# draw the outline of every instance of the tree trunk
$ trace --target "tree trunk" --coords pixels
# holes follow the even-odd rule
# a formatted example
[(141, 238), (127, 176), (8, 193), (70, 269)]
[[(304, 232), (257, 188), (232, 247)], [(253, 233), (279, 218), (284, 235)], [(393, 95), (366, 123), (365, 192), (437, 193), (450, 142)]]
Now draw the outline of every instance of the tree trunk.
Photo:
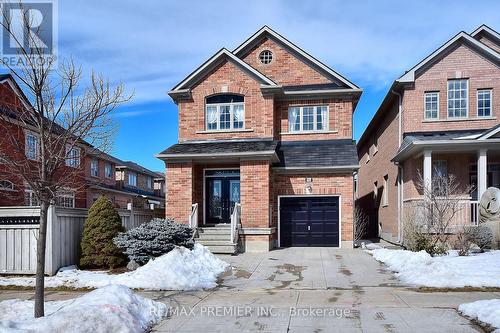
[(45, 200), (41, 200), (40, 205), (40, 216), (39, 233), (37, 243), (37, 266), (36, 271), (35, 294), (35, 299), (34, 314), (35, 318), (42, 317), (44, 316), (44, 288), (45, 266), (46, 243), (47, 225), (49, 203)]

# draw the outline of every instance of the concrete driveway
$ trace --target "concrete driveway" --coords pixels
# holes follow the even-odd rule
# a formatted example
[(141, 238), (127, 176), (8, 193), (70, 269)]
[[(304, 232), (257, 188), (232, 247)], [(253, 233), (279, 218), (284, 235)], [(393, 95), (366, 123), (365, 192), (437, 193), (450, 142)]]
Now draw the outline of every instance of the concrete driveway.
[(482, 332), (480, 328), (458, 314), (456, 307), (462, 303), (481, 299), (500, 298), (500, 293), (476, 292), (422, 293), (400, 285), (393, 275), (364, 251), (321, 248), (290, 248), (277, 250), (264, 254), (241, 254), (237, 256), (220, 256), (234, 267), (221, 278), (220, 287), (210, 291), (171, 293), (143, 293), (150, 297), (168, 303), (173, 309), (171, 316), (153, 329), (157, 332), (361, 332)]

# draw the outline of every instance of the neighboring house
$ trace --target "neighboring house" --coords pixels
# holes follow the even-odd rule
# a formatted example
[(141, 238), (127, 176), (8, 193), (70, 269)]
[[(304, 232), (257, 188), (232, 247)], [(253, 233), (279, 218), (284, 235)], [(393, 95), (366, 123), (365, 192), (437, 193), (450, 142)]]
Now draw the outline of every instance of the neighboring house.
[(153, 179), (154, 183), (154, 192), (157, 197), (165, 198), (166, 193), (165, 174), (160, 172), (154, 172), (158, 175)]
[[(129, 203), (134, 203), (134, 207), (143, 208), (150, 208), (150, 203), (162, 208), (164, 204), (164, 196), (155, 196), (152, 188), (147, 187), (148, 181), (143, 193), (139, 193), (138, 188), (125, 187), (117, 181), (115, 168), (126, 163), (97, 149), (85, 142), (83, 142), (66, 153), (71, 157), (65, 161), (66, 168), (78, 168), (74, 184), (59, 192), (56, 198), (56, 205), (72, 208), (89, 208), (99, 196), (105, 195), (114, 203), (117, 208), (127, 208)], [(20, 142), (24, 142), (24, 153), (33, 159), (37, 158), (39, 134), (28, 126), (19, 124), (15, 119), (15, 114), (22, 108), (30, 107), (29, 102), (11, 75), (0, 75), (0, 111), (5, 116), (0, 119), (0, 128), (18, 132)], [(0, 206), (34, 206), (39, 205), (29, 186), (25, 184), (20, 176), (8, 173), (0, 161)], [(8, 153), (16, 154), (15, 146), (7, 140), (11, 137), (0, 137), (0, 149)], [(159, 177), (159, 175), (134, 164), (136, 169), (142, 170), (151, 177)]]
[(389, 90), (382, 103), (357, 144), (360, 164), (357, 195), (358, 204), (369, 215), (374, 237), (378, 234), (385, 239), (397, 242), (402, 240), (402, 222), (406, 212), (423, 198), (418, 188), (418, 173), (429, 183), (433, 174), (454, 175), (464, 189), (471, 186), (475, 189), (470, 193), (463, 193), (463, 208), (457, 216), (453, 224), (477, 223), (477, 201), (488, 186), (500, 186), (500, 35), (492, 29), (483, 25), (470, 34), (463, 32), (459, 33), (395, 81)]
[(130, 161), (121, 161), (121, 163), (116, 166), (116, 180), (119, 189), (136, 194), (136, 197), (134, 201), (134, 206), (144, 206), (146, 209), (152, 205), (159, 208), (164, 207), (165, 201), (165, 196), (158, 196), (155, 190), (154, 183), (155, 185), (155, 178), (159, 178), (159, 174)]
[[(0, 75), (0, 111), (2, 115), (0, 118), (0, 127), (1, 131), (10, 131), (11, 135), (4, 135), (0, 137), (0, 148), (3, 153), (17, 159), (16, 154), (24, 154), (30, 159), (34, 160), (38, 158), (39, 152), (39, 134), (28, 124), (23, 123), (19, 121), (18, 114), (24, 110), (31, 107), (30, 103), (12, 76), (8, 74)], [(26, 184), (20, 175), (13, 174), (0, 162), (0, 206), (22, 206), (26, 205), (31, 206), (38, 205), (37, 200), (28, 184)], [(84, 171), (80, 164), (80, 152), (87, 150), (87, 146), (84, 142), (67, 153), (75, 157), (68, 159), (64, 168), (75, 168), (79, 170), (74, 174), (73, 184), (56, 194), (56, 204), (65, 207), (85, 207), (86, 203), (84, 190), (82, 190), (84, 182)], [(13, 137), (17, 137), (21, 145), (15, 144), (10, 141)], [(21, 149), (24, 151), (17, 151)]]
[[(179, 142), (156, 155), (166, 163), (167, 192), (166, 214), (181, 223), (187, 223), (196, 217), (201, 234), (211, 234), (205, 230), (214, 225), (224, 231), (223, 225), (240, 216), (239, 238), (222, 242), (209, 238), (206, 244), (211, 244), (215, 250), (233, 249), (238, 241), (246, 251), (267, 251), (278, 246), (314, 246), (353, 247), (353, 174), (358, 168), (355, 143), (352, 138), (352, 116), (362, 91), (357, 86), (268, 27), (265, 26), (234, 50), (221, 49), (170, 91), (169, 94), (178, 106), (179, 118)], [(235, 210), (236, 203), (241, 204), (241, 211)]]

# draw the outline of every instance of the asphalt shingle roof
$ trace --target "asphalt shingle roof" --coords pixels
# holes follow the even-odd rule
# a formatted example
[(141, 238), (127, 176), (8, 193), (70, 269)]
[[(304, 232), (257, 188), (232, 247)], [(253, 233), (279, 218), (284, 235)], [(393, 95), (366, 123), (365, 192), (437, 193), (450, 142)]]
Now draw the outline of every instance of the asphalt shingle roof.
[(486, 132), (483, 128), (478, 130), (471, 130), (449, 131), (438, 131), (430, 132), (410, 133), (406, 134), (400, 147), (399, 152), (405, 149), (411, 144), (416, 141), (424, 141), (449, 140), (458, 139), (466, 137), (481, 134)]
[(282, 141), (278, 148), (277, 153), (280, 161), (273, 166), (278, 167), (331, 167), (354, 166), (358, 165), (357, 151), (355, 141), (348, 139), (340, 140), (301, 141)]
[(258, 152), (275, 150), (277, 145), (277, 141), (271, 140), (247, 140), (243, 141), (220, 141), (196, 143), (184, 143), (174, 144), (159, 154), (164, 155), (177, 154), (181, 155), (190, 154), (209, 154), (232, 153)]

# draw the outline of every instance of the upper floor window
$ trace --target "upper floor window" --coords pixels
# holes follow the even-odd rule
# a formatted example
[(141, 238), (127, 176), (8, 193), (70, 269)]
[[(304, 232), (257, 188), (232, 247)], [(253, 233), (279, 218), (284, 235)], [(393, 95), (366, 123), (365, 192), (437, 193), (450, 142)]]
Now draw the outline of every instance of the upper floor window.
[(240, 95), (230, 94), (225, 94), (221, 95), (217, 95), (206, 98), (206, 129), (211, 131), (222, 130), (235, 130), (244, 128), (244, 120), (245, 116), (244, 107), (244, 97)]
[(464, 79), (457, 80), (448, 80), (448, 118), (466, 118), (468, 114), (468, 80)]
[(271, 63), (273, 58), (273, 53), (269, 50), (263, 50), (259, 55), (259, 59), (261, 63), (266, 65)]
[(38, 156), (38, 137), (34, 134), (29, 132), (26, 134), (25, 153), (27, 158), (32, 160), (36, 160)]
[(11, 181), (7, 180), (0, 180), (0, 190), (14, 191), (14, 185)]
[(152, 177), (147, 177), (147, 186), (150, 190), (151, 189), (153, 188), (153, 184), (152, 184), (153, 182)]
[(112, 171), (112, 167), (110, 163), (106, 163), (105, 166), (104, 171), (106, 179), (107, 178), (112, 178), (113, 173)]
[(439, 111), (439, 92), (425, 92), (424, 97), (425, 119), (438, 119)]
[(128, 175), (128, 185), (133, 186), (137, 186), (137, 174), (133, 172), (129, 172)]
[(477, 91), (477, 116), (480, 117), (491, 117), (492, 115), (491, 99), (492, 95), (492, 90), (490, 89), (482, 89)]
[(98, 160), (94, 159), (92, 159), (91, 162), (91, 176), (95, 177), (99, 177), (99, 167)]
[(305, 106), (301, 107), (291, 107), (288, 112), (289, 128), (290, 133), (291, 132), (325, 131), (328, 130), (328, 106)]
[(67, 147), (66, 150), (67, 157), (66, 158), (66, 165), (71, 167), (75, 168), (79, 167), (80, 163), (80, 149), (76, 147), (71, 148)]

